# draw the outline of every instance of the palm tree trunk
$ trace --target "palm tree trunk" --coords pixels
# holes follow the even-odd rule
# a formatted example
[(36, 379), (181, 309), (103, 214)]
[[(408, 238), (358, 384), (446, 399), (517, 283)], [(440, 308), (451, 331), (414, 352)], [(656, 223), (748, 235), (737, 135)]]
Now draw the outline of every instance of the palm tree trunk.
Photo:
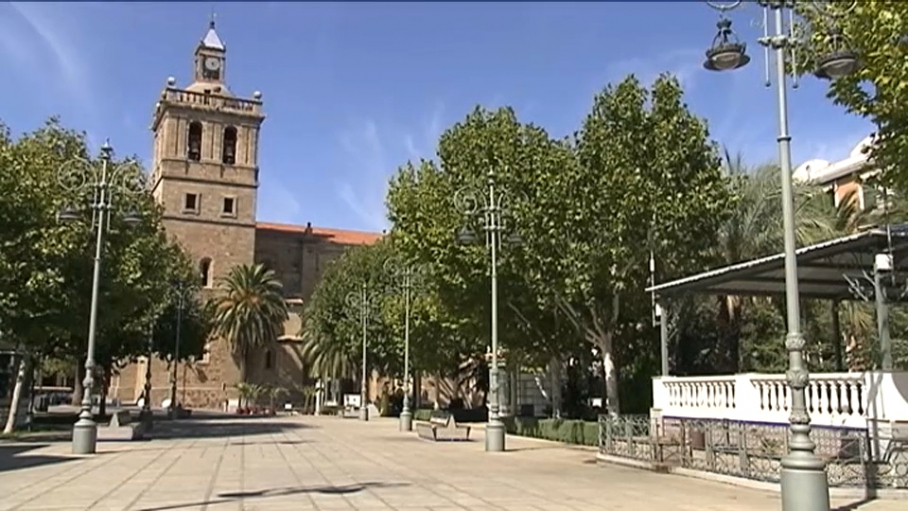
[(241, 350), (240, 365), (240, 383), (247, 383), (247, 369), (248, 349), (245, 345)]

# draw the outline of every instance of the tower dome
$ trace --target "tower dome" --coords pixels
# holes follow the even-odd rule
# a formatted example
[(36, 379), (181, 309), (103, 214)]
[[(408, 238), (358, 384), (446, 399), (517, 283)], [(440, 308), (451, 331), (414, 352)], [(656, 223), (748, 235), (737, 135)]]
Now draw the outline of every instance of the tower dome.
[(851, 152), (849, 157), (856, 158), (865, 156), (864, 152), (865, 148), (868, 148), (873, 145), (874, 139), (874, 135), (869, 135), (862, 140)]
[(815, 179), (818, 173), (830, 166), (830, 162), (822, 159), (813, 159), (805, 162), (798, 166), (792, 175), (793, 179), (800, 182), (807, 182)]

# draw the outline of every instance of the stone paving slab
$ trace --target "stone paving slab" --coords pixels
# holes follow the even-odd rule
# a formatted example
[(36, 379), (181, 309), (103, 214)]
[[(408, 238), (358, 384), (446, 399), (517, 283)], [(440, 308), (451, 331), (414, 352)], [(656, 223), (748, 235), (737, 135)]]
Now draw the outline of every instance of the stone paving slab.
[[(474, 430), (475, 442), (434, 443), (417, 439), (414, 433), (399, 433), (396, 421), (383, 419), (364, 422), (326, 417), (297, 417), (268, 419), (229, 418), (161, 423), (150, 441), (99, 443), (99, 454), (92, 457), (69, 456), (70, 443), (26, 445), (0, 443), (0, 510), (207, 511), (349, 510), (449, 511), (458, 510), (572, 511), (589, 510), (630, 511), (674, 510), (683, 511), (765, 511), (781, 509), (777, 494), (700, 480), (595, 463), (595, 449), (509, 436), (507, 453), (485, 453), (481, 429)], [(905, 509), (905, 501), (876, 501), (851, 509), (878, 511)], [(854, 501), (836, 501), (835, 506), (850, 506)]]

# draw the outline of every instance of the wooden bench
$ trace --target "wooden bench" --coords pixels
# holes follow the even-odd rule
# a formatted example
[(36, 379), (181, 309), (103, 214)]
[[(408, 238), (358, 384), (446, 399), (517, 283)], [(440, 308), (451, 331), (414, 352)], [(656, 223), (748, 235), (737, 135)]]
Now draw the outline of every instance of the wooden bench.
[(102, 426), (98, 427), (98, 440), (123, 441), (129, 441), (143, 438), (144, 430), (143, 424), (139, 422), (133, 423), (130, 414), (127, 410), (118, 410), (111, 415), (110, 423), (106, 426)]
[(416, 421), (416, 434), (421, 438), (437, 441), (468, 441), (471, 427), (467, 425), (457, 425), (452, 413), (436, 411), (432, 413), (429, 421)]

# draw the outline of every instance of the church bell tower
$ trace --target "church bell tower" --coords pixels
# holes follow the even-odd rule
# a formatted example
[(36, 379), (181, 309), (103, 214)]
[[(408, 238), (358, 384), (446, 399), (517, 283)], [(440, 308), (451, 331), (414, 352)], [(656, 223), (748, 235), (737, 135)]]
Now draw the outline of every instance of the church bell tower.
[(255, 217), (258, 182), (258, 143), (263, 118), (261, 93), (255, 92), (250, 99), (236, 97), (226, 85), (226, 49), (211, 20), (207, 31), (196, 48), (193, 61), (193, 82), (180, 88), (174, 78), (169, 78), (155, 109), (152, 127), (154, 138), (152, 177), (152, 193), (164, 210), (164, 225), (168, 234), (176, 239), (192, 257), (203, 289), (213, 288), (217, 279), (225, 275), (236, 265), (254, 263)]

